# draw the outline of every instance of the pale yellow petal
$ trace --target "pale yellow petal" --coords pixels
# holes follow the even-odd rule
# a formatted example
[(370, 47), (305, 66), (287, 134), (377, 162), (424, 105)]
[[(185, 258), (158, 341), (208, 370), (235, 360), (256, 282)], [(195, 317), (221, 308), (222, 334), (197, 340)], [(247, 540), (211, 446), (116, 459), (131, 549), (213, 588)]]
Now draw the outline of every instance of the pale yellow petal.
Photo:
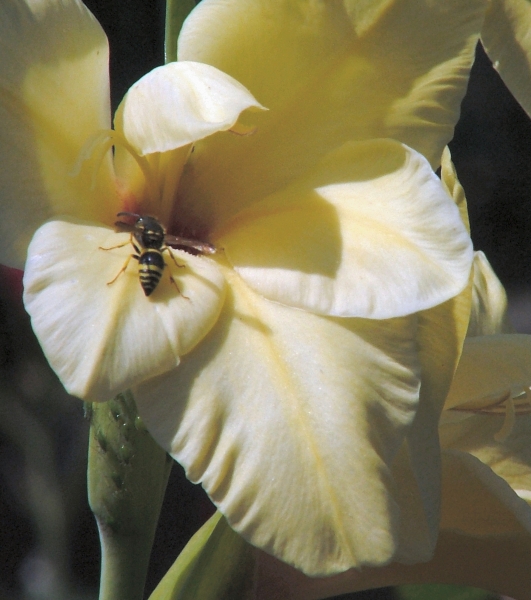
[(445, 404), (446, 409), (454, 408), (474, 410), (486, 409), (504, 401), (508, 395), (516, 396), (528, 389), (531, 384), (531, 336), (520, 334), (505, 334), (467, 338), (465, 342), (462, 356)]
[(191, 481), (200, 481), (234, 528), (253, 544), (312, 575), (335, 573), (355, 566), (386, 563), (394, 554), (398, 540), (400, 510), (394, 495), (395, 485), (390, 468), (417, 409), (419, 384), (415, 317), (382, 321), (325, 318), (270, 302), (250, 290), (236, 274), (225, 271), (231, 292), (217, 325), (196, 350), (183, 358), (179, 368), (134, 390), (139, 412), (154, 438), (184, 466)]
[(465, 192), (457, 177), (456, 171), (451, 159), (451, 155), (448, 147), (445, 147), (442, 155), (441, 164), (441, 180), (444, 187), (453, 199), (459, 210), (460, 215), (468, 232), (470, 232), (470, 227)]
[(507, 296), (502, 284), (497, 277), (483, 252), (479, 251), (474, 255), (473, 271), (474, 277), (472, 310), (467, 335), (472, 336), (490, 335), (508, 332), (512, 330), (507, 314)]
[(516, 534), (531, 534), (531, 507), (515, 494), (507, 482), (480, 460), (471, 454), (450, 447), (443, 452), (443, 490), (441, 528), (482, 537)]
[(497, 475), (507, 482), (517, 495), (531, 505), (531, 448), (529, 442), (531, 438), (531, 408), (528, 403), (528, 411), (519, 413), (517, 412), (510, 432), (501, 439), (498, 435), (504, 424), (505, 414), (485, 414), (471, 413), (445, 414), (440, 428), (441, 442), (444, 447), (469, 453), (491, 468)]
[(115, 126), (141, 155), (172, 150), (204, 138), (217, 132), (229, 130), (237, 121), (241, 112), (247, 109), (263, 109), (250, 92), (233, 78), (209, 65), (196, 62), (174, 62), (153, 70), (138, 81), (130, 88), (119, 107), (115, 119)]
[[(40, 228), (31, 242), (24, 280), (24, 304), (31, 317), (33, 328), (48, 360), (69, 392), (89, 401), (105, 401), (129, 387), (175, 367), (183, 354), (191, 351), (213, 326), (222, 307), (224, 296), (224, 279), (216, 265), (209, 259), (180, 251), (164, 252), (166, 266), (160, 282), (150, 297), (146, 297), (139, 283), (137, 262), (132, 258), (125, 272), (118, 275), (133, 251), (128, 234), (117, 234), (106, 228), (65, 221), (51, 221)], [(119, 244), (125, 244), (120, 248), (102, 250)]]
[(491, 0), (487, 12), (481, 35), (483, 45), (493, 63), (494, 67), (500, 74), (506, 85), (527, 113), (531, 116), (531, 2), (527, 0)]
[(228, 258), (248, 284), (263, 295), (273, 300), (321, 314), (383, 319), (410, 314), (439, 304), (458, 294), (468, 282), (472, 256), (471, 242), (456, 207), (423, 156), (392, 140), (378, 140), (369, 142), (351, 143), (330, 154), (312, 171), (287, 188), (244, 211), (219, 232), (212, 233), (215, 243), (224, 249)]
[[(203, 0), (187, 19), (180, 36), (179, 59), (206, 62), (233, 76), (250, 90), (270, 111), (254, 116), (255, 134), (244, 138), (217, 136), (198, 144), (192, 157), (193, 175), (186, 179), (181, 202), (192, 212), (202, 210), (200, 219), (215, 218), (218, 212), (234, 214), (240, 207), (274, 192), (309, 169), (324, 155), (347, 141), (391, 137), (407, 144), (428, 157), (433, 167), (438, 166), (444, 145), (452, 138), (461, 100), (464, 95), (486, 4), (485, 0), (438, 0), (434, 1), (404, 0), (361, 4), (356, 0), (338, 2), (306, 0), (295, 3), (291, 0)], [(201, 203), (192, 207), (190, 197)], [(218, 206), (219, 196), (224, 198), (223, 206)]]
[[(422, 376), (419, 405), (415, 418), (406, 438), (403, 451), (393, 465), (393, 476), (398, 483), (397, 490), (401, 508), (401, 529), (400, 544), (395, 557), (396, 561), (408, 564), (430, 559), (438, 537), (440, 513), (440, 450), (438, 434), (439, 419), (460, 355), (467, 328), (471, 297), (471, 285), (458, 296), (436, 307), (419, 313), (417, 338)], [(419, 549), (424, 549), (425, 554), (421, 555)]]
[(332, 577), (320, 578), (309, 577), (263, 552), (257, 552), (256, 576), (253, 600), (320, 600), (342, 594), (383, 587), (410, 584), (445, 584), (475, 587), (521, 600), (531, 600), (531, 586), (529, 580), (529, 565), (531, 561), (531, 536), (524, 534), (507, 535), (489, 538), (484, 538), (447, 531), (441, 531), (434, 556), (429, 562), (412, 565), (391, 564), (381, 568), (366, 568), (362, 570), (352, 570)]
[(110, 121), (107, 40), (99, 24), (79, 0), (3, 0), (0, 4), (0, 150), (0, 194), (2, 198), (2, 218), (0, 222), (0, 259), (2, 263), (21, 268), (25, 260), (27, 247), (34, 232), (47, 218), (60, 213), (111, 224), (113, 215), (117, 212), (117, 201), (112, 183), (110, 157), (103, 161), (94, 181), (90, 172), (74, 177), (72, 172), (79, 154), (88, 138), (100, 129), (109, 127)]

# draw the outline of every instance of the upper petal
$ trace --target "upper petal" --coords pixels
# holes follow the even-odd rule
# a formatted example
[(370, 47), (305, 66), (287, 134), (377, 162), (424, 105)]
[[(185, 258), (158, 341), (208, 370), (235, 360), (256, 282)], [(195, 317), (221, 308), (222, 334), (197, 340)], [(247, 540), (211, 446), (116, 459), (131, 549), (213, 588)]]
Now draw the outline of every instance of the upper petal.
[[(145, 296), (139, 283), (138, 264), (133, 258), (124, 273), (119, 272), (134, 252), (126, 234), (117, 234), (106, 228), (64, 221), (50, 221), (38, 230), (31, 243), (24, 278), (24, 303), (32, 321), (32, 326), (48, 360), (69, 392), (88, 401), (105, 401), (133, 385), (172, 369), (179, 363), (180, 357), (188, 352), (204, 337), (215, 322), (223, 304), (225, 290), (223, 276), (212, 260), (177, 250), (164, 252), (166, 266), (159, 284), (149, 299)], [(119, 245), (123, 246), (108, 251), (104, 250)], [(169, 256), (170, 252), (180, 266)]]
[(110, 224), (117, 211), (110, 160), (104, 160), (96, 180), (92, 181), (91, 174), (74, 177), (72, 171), (84, 143), (100, 129), (109, 127), (110, 121), (107, 41), (102, 29), (81, 1), (73, 0), (5, 0), (0, 3), (0, 152), (0, 194), (2, 198), (2, 217), (0, 221), (0, 262), (21, 268), (25, 260), (27, 247), (34, 232), (46, 219), (57, 214), (68, 214)]
[(390, 468), (417, 409), (419, 384), (415, 317), (385, 321), (326, 318), (271, 302), (254, 293), (230, 270), (225, 271), (232, 290), (218, 323), (198, 348), (183, 359), (178, 369), (136, 389), (135, 396), (140, 414), (154, 438), (184, 466), (190, 479), (201, 482), (233, 527), (255, 545), (310, 574), (329, 574), (365, 564), (383, 564), (393, 556), (398, 542), (399, 512)]
[(194, 173), (183, 191), (183, 203), (187, 197), (201, 198), (202, 219), (218, 212), (217, 200), (224, 197), (223, 210), (232, 210), (233, 205), (241, 206), (275, 191), (316, 163), (323, 155), (349, 140), (391, 137), (407, 144), (428, 157), (433, 166), (438, 166), (444, 145), (452, 138), (483, 18), (486, 1), (476, 0), (464, 3), (458, 0), (393, 0), (377, 2), (306, 0), (294, 3), (290, 0), (203, 0), (185, 22), (179, 41), (179, 59), (209, 63), (241, 81), (270, 111), (253, 118), (257, 133), (243, 140), (223, 135), (198, 145), (193, 157)]
[(471, 242), (456, 207), (423, 157), (391, 139), (347, 144), (329, 155), (310, 173), (282, 191), (255, 204), (212, 235), (239, 273), (251, 287), (270, 299), (322, 314), (384, 319), (413, 313), (441, 303), (458, 294), (468, 281), (472, 257)]
[(528, 114), (531, 115), (531, 5), (529, 0), (491, 0), (487, 12), (481, 35), (481, 39), (486, 51), (503, 80), (517, 100)]
[(209, 65), (195, 62), (174, 62), (155, 69), (143, 77), (130, 88), (119, 107), (115, 117), (115, 126), (117, 130), (123, 132), (126, 138), (141, 155), (172, 150), (204, 138), (217, 132), (229, 130), (237, 121), (241, 112), (247, 109), (263, 109), (248, 90), (232, 77)]

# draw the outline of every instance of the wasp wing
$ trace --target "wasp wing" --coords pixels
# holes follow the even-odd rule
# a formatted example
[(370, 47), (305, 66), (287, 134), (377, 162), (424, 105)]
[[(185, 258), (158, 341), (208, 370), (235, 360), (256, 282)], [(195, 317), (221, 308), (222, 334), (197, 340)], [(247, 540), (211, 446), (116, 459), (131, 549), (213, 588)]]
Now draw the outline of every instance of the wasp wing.
[(182, 249), (190, 249), (202, 254), (212, 254), (216, 253), (216, 248), (210, 243), (197, 240), (166, 234), (164, 238), (165, 244), (173, 248)]

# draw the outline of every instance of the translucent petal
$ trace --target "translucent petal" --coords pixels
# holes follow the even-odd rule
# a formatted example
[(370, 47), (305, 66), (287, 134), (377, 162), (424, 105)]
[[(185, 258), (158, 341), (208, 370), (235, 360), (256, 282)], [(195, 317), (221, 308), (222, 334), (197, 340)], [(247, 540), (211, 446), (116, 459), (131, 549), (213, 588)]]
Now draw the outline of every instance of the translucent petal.
[(3, 0), (0, 4), (0, 152), (0, 194), (2, 198), (2, 218), (0, 222), (0, 259), (2, 263), (21, 268), (24, 263), (27, 247), (34, 232), (46, 219), (58, 214), (66, 214), (110, 224), (117, 211), (117, 202), (112, 181), (110, 157), (104, 161), (94, 182), (90, 172), (73, 177), (72, 171), (81, 150), (88, 138), (102, 128), (109, 128), (110, 122), (107, 40), (99, 24), (79, 0), (42, 0), (36, 3), (25, 0)]
[(529, 0), (492, 0), (490, 1), (481, 35), (481, 40), (495, 68), (500, 74), (504, 82), (527, 113), (531, 116), (531, 5)]
[(335, 576), (318, 578), (308, 576), (264, 553), (258, 552), (253, 600), (320, 600), (345, 594), (389, 586), (409, 584), (447, 584), (461, 586), (469, 586), (500, 593), (519, 600), (531, 600), (529, 580), (529, 564), (531, 560), (531, 537), (527, 534), (517, 534), (492, 537), (480, 537), (448, 531), (441, 531), (434, 557), (430, 561), (413, 565), (403, 565), (395, 563), (378, 568), (353, 569)]
[(330, 154), (311, 172), (287, 188), (244, 211), (218, 232), (212, 234), (238, 272), (252, 288), (271, 299), (321, 314), (384, 319), (413, 313), (441, 303), (458, 294), (468, 282), (472, 256), (471, 242), (456, 207), (423, 157), (406, 147), (389, 139), (367, 142), (351, 143)]
[[(117, 234), (107, 228), (66, 221), (52, 221), (39, 228), (31, 244), (24, 279), (24, 304), (32, 319), (32, 325), (48, 360), (69, 392), (89, 401), (105, 401), (129, 387), (175, 367), (183, 354), (191, 351), (216, 322), (224, 300), (224, 279), (216, 265), (210, 259), (175, 250), (171, 254), (182, 268), (174, 263), (168, 252), (164, 252), (166, 268), (157, 287), (150, 297), (146, 297), (139, 283), (138, 269), (135, 259), (131, 260), (125, 272), (118, 274), (133, 251), (128, 234)], [(123, 247), (107, 251), (100, 248), (109, 248), (119, 244)]]
[(449, 448), (443, 454), (443, 495), (442, 528), (484, 537), (495, 535), (522, 533), (531, 534), (531, 507), (514, 493), (509, 485), (480, 460), (468, 453)]
[(512, 334), (470, 338), (465, 345), (463, 355), (446, 404), (448, 408), (455, 408), (444, 412), (440, 429), (442, 447), (466, 452), (474, 456), (500, 476), (525, 500), (531, 504), (531, 452), (529, 441), (531, 434), (531, 336)]
[(466, 413), (445, 413), (440, 430), (442, 447), (468, 453), (480, 460), (483, 464), (488, 466), (500, 477), (524, 500), (531, 506), (531, 450), (529, 442), (531, 435), (531, 411), (528, 404), (528, 411), (516, 415), (515, 422), (509, 435), (500, 440), (497, 434), (502, 428), (505, 416), (503, 413), (494, 414)]
[(477, 410), (488, 408), (498, 401), (502, 401), (510, 394), (514, 395), (524, 391), (531, 385), (531, 336), (520, 334), (506, 334), (475, 337), (469, 338), (465, 341), (463, 353), (445, 404), (445, 409), (458, 408)]
[[(221, 212), (234, 214), (243, 206), (274, 192), (309, 169), (324, 155), (347, 141), (390, 137), (405, 143), (428, 157), (433, 167), (438, 166), (444, 145), (452, 138), (484, 14), (486, 1), (437, 0), (433, 1), (401, 0), (360, 3), (356, 0), (335, 1), (249, 0), (244, 9), (238, 0), (203, 0), (187, 19), (179, 39), (179, 59), (206, 62), (233, 76), (250, 90), (270, 112), (252, 116), (257, 133), (249, 137), (217, 136), (198, 144), (192, 157), (193, 171), (185, 178), (181, 202), (200, 219), (216, 223)], [(224, 198), (223, 206), (218, 205), (219, 196)], [(191, 198), (200, 199), (198, 204), (192, 204)]]
[(137, 388), (135, 394), (140, 414), (154, 438), (184, 466), (191, 481), (200, 481), (233, 527), (251, 543), (312, 575), (329, 574), (364, 564), (382, 564), (389, 560), (396, 549), (399, 514), (390, 467), (417, 409), (419, 384), (415, 317), (385, 321), (325, 318), (265, 300), (252, 291), (230, 270), (225, 271), (233, 297), (228, 297), (219, 322), (196, 350), (184, 357), (178, 369)]
[(115, 128), (123, 133), (127, 139), (141, 155), (172, 150), (201, 139), (219, 131), (225, 131), (231, 128), (237, 121), (241, 112), (247, 109), (264, 109), (247, 89), (230, 76), (209, 65), (195, 62), (174, 62), (153, 70), (134, 84), (127, 93), (117, 111), (115, 119)]

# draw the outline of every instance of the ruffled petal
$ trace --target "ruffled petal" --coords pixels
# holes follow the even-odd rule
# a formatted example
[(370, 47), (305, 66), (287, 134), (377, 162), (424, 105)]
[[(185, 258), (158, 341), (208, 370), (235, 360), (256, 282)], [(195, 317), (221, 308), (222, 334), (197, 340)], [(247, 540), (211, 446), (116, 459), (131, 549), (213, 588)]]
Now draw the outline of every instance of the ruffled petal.
[(528, 114), (531, 115), (531, 5), (528, 0), (491, 0), (487, 12), (481, 35), (481, 39), (486, 51), (503, 80), (517, 100)]
[[(157, 287), (150, 297), (146, 297), (140, 285), (136, 261), (132, 259), (125, 272), (118, 275), (133, 251), (128, 234), (117, 234), (106, 228), (66, 221), (51, 221), (38, 230), (30, 245), (24, 280), (24, 304), (32, 320), (32, 325), (48, 360), (69, 392), (88, 401), (105, 401), (133, 385), (174, 368), (182, 355), (192, 350), (216, 322), (224, 300), (224, 278), (215, 263), (209, 259), (175, 250), (170, 252), (181, 268), (164, 252), (166, 268)], [(100, 248), (109, 248), (120, 244), (124, 246), (107, 251)]]
[(497, 277), (483, 252), (479, 251), (474, 254), (473, 273), (474, 278), (473, 293), (473, 300), (469, 326), (467, 334), (469, 337), (511, 332), (512, 328), (508, 319), (507, 310), (507, 296), (502, 284)]
[(471, 299), (471, 285), (458, 296), (430, 310), (419, 313), (417, 338), (422, 376), (419, 406), (412, 425), (407, 434), (403, 450), (393, 465), (393, 477), (398, 483), (397, 492), (401, 509), (401, 527), (400, 544), (394, 559), (398, 562), (410, 564), (431, 559), (439, 535), (441, 485), (440, 476), (440, 449), (438, 433), (439, 418), (458, 363), (467, 328)]
[(384, 321), (325, 318), (268, 301), (253, 292), (230, 269), (225, 271), (233, 297), (228, 297), (219, 322), (196, 351), (183, 358), (179, 368), (136, 389), (135, 396), (140, 414), (154, 438), (184, 466), (191, 481), (200, 481), (234, 528), (253, 544), (312, 575), (329, 574), (360, 565), (385, 563), (393, 556), (398, 540), (399, 514), (390, 467), (417, 409), (419, 385), (415, 317)]
[(115, 117), (115, 126), (141, 155), (172, 150), (204, 138), (217, 132), (229, 130), (237, 121), (241, 112), (247, 109), (264, 109), (247, 89), (230, 76), (209, 65), (195, 62), (174, 62), (155, 69), (143, 77), (130, 88), (119, 107)]
[[(438, 166), (444, 145), (452, 138), (486, 6), (485, 0), (438, 0), (434, 1), (400, 0), (361, 3), (357, 0), (337, 2), (306, 0), (294, 3), (290, 0), (250, 0), (244, 4), (236, 0), (203, 0), (187, 19), (179, 39), (179, 59), (209, 63), (232, 76), (245, 85), (270, 111), (252, 118), (257, 128), (255, 135), (240, 139), (230, 136), (218, 136), (198, 145), (192, 157), (194, 171), (182, 191), (182, 202), (200, 219), (211, 218), (214, 223), (221, 212), (233, 214), (243, 206), (274, 192), (305, 172), (323, 156), (346, 141), (390, 137), (405, 143), (426, 156), (434, 167)], [(197, 207), (191, 204), (190, 198), (199, 199)], [(224, 198), (223, 206), (218, 206), (219, 196)]]
[(73, 170), (84, 143), (99, 130), (109, 128), (110, 120), (107, 40), (99, 24), (80, 1), (72, 0), (3, 0), (0, 4), (0, 151), (0, 195), (2, 199), (2, 218), (0, 222), (0, 262), (22, 268), (33, 232), (52, 215), (68, 214), (89, 220), (111, 224), (117, 211), (117, 200), (114, 190), (110, 157), (103, 161), (94, 181), (92, 172), (73, 176)]
[(470, 233), (470, 226), (466, 198), (464, 190), (457, 177), (456, 171), (452, 161), (450, 151), (448, 147), (445, 147), (441, 160), (441, 181), (444, 187), (457, 206), (462, 220), (468, 232)]
[(471, 242), (456, 207), (423, 157), (399, 143), (389, 140), (351, 143), (330, 154), (310, 173), (292, 185), (243, 212), (218, 232), (212, 234), (238, 272), (253, 289), (273, 300), (321, 314), (383, 319), (407, 315), (439, 304), (458, 294), (467, 285), (472, 259)]
[[(433, 557), (428, 562), (406, 565), (395, 562), (380, 568), (353, 569), (335, 576), (323, 578), (310, 577), (261, 552), (256, 552), (254, 591), (257, 600), (318, 600), (342, 594), (386, 586), (409, 584), (447, 584), (472, 586), (524, 600), (530, 600), (529, 565), (531, 558), (531, 508), (521, 501), (504, 482), (479, 461), (462, 453), (445, 451), (443, 455), (443, 493), (442, 498), (443, 528), (440, 532)], [(221, 552), (219, 548), (207, 548), (212, 552)]]

